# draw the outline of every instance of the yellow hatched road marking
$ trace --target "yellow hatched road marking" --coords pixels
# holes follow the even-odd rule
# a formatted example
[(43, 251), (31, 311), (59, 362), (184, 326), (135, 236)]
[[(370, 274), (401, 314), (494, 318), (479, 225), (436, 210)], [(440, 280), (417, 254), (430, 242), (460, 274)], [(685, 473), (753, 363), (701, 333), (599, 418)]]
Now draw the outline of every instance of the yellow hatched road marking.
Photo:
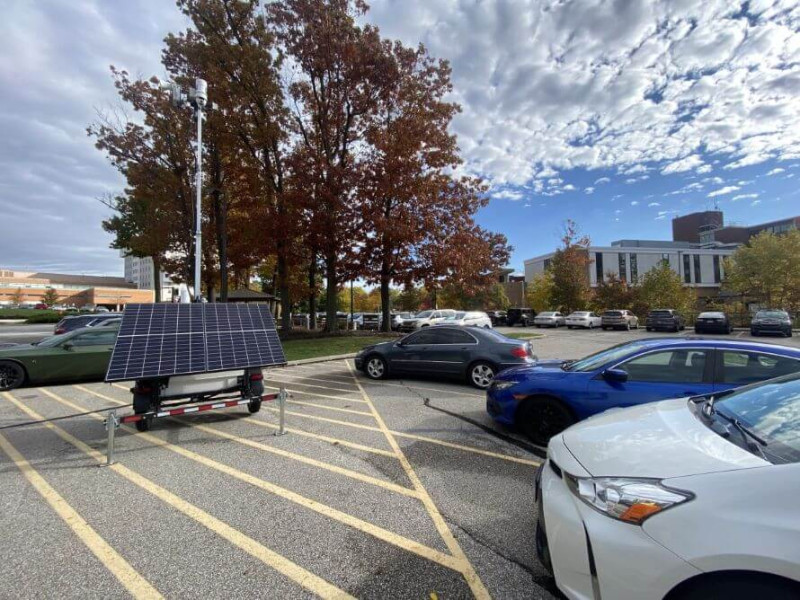
[[(399, 494), (414, 498), (419, 498), (417, 491), (403, 486), (318, 460), (278, 448), (273, 447), (241, 437), (204, 425), (192, 423), (192, 427), (201, 431), (279, 456), (348, 477), (366, 483), (380, 487)], [(77, 389), (118, 405), (128, 405), (121, 401), (99, 393), (79, 385), (74, 385)], [(45, 394), (48, 390), (41, 389)], [(179, 419), (172, 419), (182, 423)]]
[[(332, 383), (344, 385), (350, 385), (350, 381), (349, 374), (347, 381), (340, 379), (336, 379), (328, 378), (327, 374), (323, 374), (323, 376), (319, 376), (300, 374), (295, 374), (283, 373), (279, 376), (283, 378), (288, 378), (299, 384), (305, 381), (315, 381), (327, 383)], [(349, 390), (353, 392), (357, 390)]]
[[(148, 433), (139, 433), (126, 426), (120, 426), (123, 430), (149, 442), (156, 446), (169, 450), (193, 461), (226, 474), (261, 489), (356, 529), (397, 547), (456, 571), (460, 571), (460, 567), (452, 556), (358, 518), (296, 493), (184, 448), (174, 445)], [(84, 412), (86, 408), (68, 401), (40, 387), (39, 390), (60, 403), (73, 409)], [(103, 420), (102, 416), (95, 414), (89, 416), (98, 420)], [(98, 452), (101, 461), (106, 460)], [(97, 452), (87, 446), (91, 452)], [(85, 444), (76, 439), (79, 444)]]
[[(541, 462), (537, 461), (485, 450), (475, 447), (454, 443), (419, 435), (390, 430), (390, 433), (396, 437), (412, 439), (424, 442), (500, 459), (521, 464), (537, 467), (541, 465)], [(381, 432), (380, 428), (372, 426), (360, 424), (334, 419), (290, 411), (286, 411), (286, 415), (296, 416), (370, 431)], [(266, 407), (269, 411), (278, 412), (277, 408)]]
[(491, 598), (490, 594), (446, 523), (438, 509), (397, 442), (392, 435), (376, 408), (358, 380), (350, 364), (345, 362), (351, 371), (352, 375), (364, 398), (369, 404), (375, 418), (384, 434), (397, 455), (404, 470), (415, 488), (419, 493), (424, 506), (453, 557), (460, 563), (462, 574), (466, 580), (475, 598), (482, 600)]
[(444, 394), (451, 394), (469, 397), (479, 399), (485, 399), (484, 395), (474, 393), (464, 392), (447, 389), (420, 386), (411, 384), (395, 383), (390, 383), (383, 381), (368, 380), (369, 385), (386, 386), (408, 388), (418, 390), (435, 391)]
[(306, 387), (318, 388), (330, 391), (337, 391), (349, 393), (355, 393), (358, 391), (354, 389), (347, 389), (335, 388), (328, 386), (323, 386), (311, 384), (307, 384), (297, 381), (291, 381), (287, 382), (278, 380), (273, 378), (269, 378), (268, 381), (276, 383), (295, 385)]
[(287, 403), (306, 406), (310, 406), (316, 408), (359, 415), (363, 416), (367, 416), (371, 417), (373, 415), (371, 413), (367, 412), (330, 406), (303, 401), (293, 400), (287, 400)]
[[(350, 397), (327, 395), (315, 392), (302, 391), (300, 390), (289, 388), (283, 388), (287, 391), (293, 394), (298, 394), (302, 395), (335, 400), (340, 401), (353, 402), (362, 404), (366, 404), (363, 400)], [(279, 390), (282, 388), (278, 387), (265, 385), (265, 389)], [(351, 393), (357, 393), (357, 390), (352, 390)]]
[[(199, 523), (262, 562), (269, 567), (291, 579), (300, 585), (323, 598), (338, 599), (354, 598), (349, 594), (266, 547), (220, 520), (163, 488), (136, 472), (118, 463), (108, 467), (118, 474)], [(102, 454), (71, 434), (52, 423), (45, 423), (60, 437), (100, 463), (105, 463), (105, 458)], [(36, 420), (41, 420), (42, 416), (7, 393), (5, 396), (20, 409)], [(39, 390), (54, 399), (72, 408), (83, 411), (86, 409), (62, 399), (53, 393), (41, 388)], [(95, 414), (90, 416), (99, 420), (103, 420), (102, 416)]]
[[(102, 538), (30, 464), (4, 436), (0, 435), (0, 447), (10, 458), (32, 486), (76, 535), (108, 570), (113, 574), (132, 596), (138, 599), (154, 599), (164, 597), (126, 561), (121, 555)], [(4, 392), (4, 396), (14, 401), (9, 394)]]

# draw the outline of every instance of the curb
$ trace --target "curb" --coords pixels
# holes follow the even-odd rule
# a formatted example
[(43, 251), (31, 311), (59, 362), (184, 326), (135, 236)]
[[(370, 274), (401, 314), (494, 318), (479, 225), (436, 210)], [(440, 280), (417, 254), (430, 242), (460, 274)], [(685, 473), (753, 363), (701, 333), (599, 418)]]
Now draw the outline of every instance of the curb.
[(334, 355), (310, 358), (306, 359), (301, 359), (287, 362), (285, 366), (296, 366), (308, 364), (321, 363), (354, 358), (357, 353), (347, 353), (349, 354)]
[(0, 319), (0, 326), (5, 325), (15, 325), (24, 324), (26, 321), (26, 319)]

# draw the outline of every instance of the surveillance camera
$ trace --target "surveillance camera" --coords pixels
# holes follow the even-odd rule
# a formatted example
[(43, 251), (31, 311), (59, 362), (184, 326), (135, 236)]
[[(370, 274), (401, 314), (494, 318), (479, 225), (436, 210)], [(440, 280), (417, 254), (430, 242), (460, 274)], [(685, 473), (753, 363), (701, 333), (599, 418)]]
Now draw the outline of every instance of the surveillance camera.
[(195, 99), (198, 105), (202, 106), (206, 104), (207, 98), (207, 83), (205, 80), (198, 78), (196, 80), (195, 95)]

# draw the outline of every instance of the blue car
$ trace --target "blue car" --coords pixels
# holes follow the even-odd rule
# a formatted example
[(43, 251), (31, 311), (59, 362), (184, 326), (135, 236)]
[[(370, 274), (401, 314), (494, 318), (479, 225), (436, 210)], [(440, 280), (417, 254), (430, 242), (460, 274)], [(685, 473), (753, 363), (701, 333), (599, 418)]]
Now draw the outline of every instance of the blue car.
[(540, 360), (533, 365), (504, 370), (496, 376), (487, 391), (487, 411), (494, 420), (504, 425), (517, 427), (537, 444), (546, 445), (550, 438), (574, 423), (611, 408), (629, 406), (666, 399), (706, 394), (760, 381), (800, 371), (800, 349), (776, 345), (743, 341), (681, 338), (639, 340), (618, 345), (578, 360)]

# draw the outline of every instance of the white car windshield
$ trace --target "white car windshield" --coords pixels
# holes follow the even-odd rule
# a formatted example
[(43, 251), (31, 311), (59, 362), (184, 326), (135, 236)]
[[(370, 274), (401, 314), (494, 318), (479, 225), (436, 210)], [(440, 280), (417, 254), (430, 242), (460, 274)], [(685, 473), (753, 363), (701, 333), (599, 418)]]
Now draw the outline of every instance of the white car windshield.
[(430, 318), (432, 314), (433, 311), (424, 311), (416, 315), (416, 318), (423, 319)]
[(585, 317), (589, 315), (591, 313), (587, 312), (575, 312), (568, 315), (571, 317)]
[(553, 312), (543, 312), (538, 314), (538, 316), (543, 317), (551, 317), (555, 315), (555, 313)]

